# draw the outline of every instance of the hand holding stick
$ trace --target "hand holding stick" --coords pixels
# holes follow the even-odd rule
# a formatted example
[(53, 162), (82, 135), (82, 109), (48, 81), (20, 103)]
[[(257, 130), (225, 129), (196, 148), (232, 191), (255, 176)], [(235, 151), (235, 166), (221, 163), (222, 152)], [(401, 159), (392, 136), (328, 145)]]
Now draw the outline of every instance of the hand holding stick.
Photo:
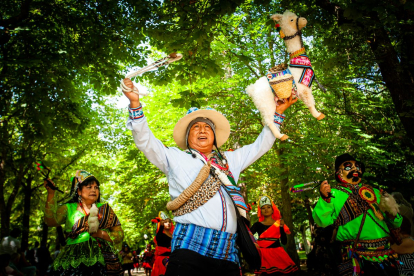
[(56, 191), (56, 190), (62, 193), (64, 193), (64, 192), (57, 188), (51, 179), (45, 178), (44, 181), (44, 186), (47, 190), (49, 195), (54, 195), (54, 191)]
[[(127, 92), (123, 90), (124, 95), (129, 99), (130, 103), (130, 108), (136, 108), (140, 106), (139, 95), (140, 94)], [(125, 78), (123, 81), (125, 87), (127, 87), (132, 90), (136, 89), (138, 92), (138, 90), (134, 85), (130, 78)]]
[[(60, 192), (60, 193), (64, 193), (62, 190), (58, 189), (54, 183), (49, 179), (49, 175), (51, 171), (51, 169), (44, 164), (44, 162), (37, 163), (36, 161), (37, 170), (44, 176), (44, 185), (50, 195), (49, 189), (55, 191), (56, 190)], [(47, 170), (47, 174), (46, 174), (40, 169), (45, 169)], [(54, 192), (53, 191), (53, 194), (54, 196)]]
[(323, 197), (328, 198), (329, 198), (329, 194), (331, 194), (331, 188), (327, 180), (324, 180), (321, 184), (320, 188), (320, 192)]

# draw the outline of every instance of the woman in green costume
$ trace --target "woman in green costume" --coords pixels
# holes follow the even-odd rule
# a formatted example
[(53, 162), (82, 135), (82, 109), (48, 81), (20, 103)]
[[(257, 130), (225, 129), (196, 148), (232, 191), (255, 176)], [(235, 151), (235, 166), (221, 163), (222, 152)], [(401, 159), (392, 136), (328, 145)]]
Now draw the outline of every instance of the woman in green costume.
[(391, 200), (380, 202), (384, 195), (380, 191), (360, 182), (365, 169), (364, 164), (356, 160), (348, 153), (337, 157), (335, 163), (335, 176), (339, 186), (332, 190), (327, 181), (322, 182), (320, 190), (321, 196), (313, 211), (313, 217), (317, 225), (321, 227), (333, 226), (335, 230), (331, 240), (336, 242), (338, 250), (336, 256), (338, 260), (338, 270), (335, 275), (393, 276), (398, 274), (397, 265), (397, 254), (391, 249), (389, 240), (393, 229), (400, 227), (403, 218), (397, 213), (398, 209), (395, 202), (393, 207)]
[(58, 208), (54, 195), (54, 190), (49, 187), (48, 182), (54, 184), (49, 180), (45, 181), (45, 186), (48, 192), (45, 211), (45, 223), (51, 227), (57, 227), (65, 223), (64, 229), (66, 236), (66, 245), (53, 263), (52, 268), (53, 268), (52, 275), (85, 275), (89, 276), (102, 275), (123, 275), (123, 270), (115, 247), (121, 244), (123, 239), (123, 231), (120, 222), (110, 206), (107, 204), (100, 203), (100, 196), (99, 181), (91, 174), (83, 170), (78, 170), (72, 180), (72, 187), (69, 201)]

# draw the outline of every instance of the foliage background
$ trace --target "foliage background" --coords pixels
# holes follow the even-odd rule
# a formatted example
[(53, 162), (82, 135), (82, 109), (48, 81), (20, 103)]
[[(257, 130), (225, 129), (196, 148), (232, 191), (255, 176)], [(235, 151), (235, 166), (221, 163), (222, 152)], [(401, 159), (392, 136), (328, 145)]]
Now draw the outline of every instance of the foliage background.
[[(272, 196), (280, 208), (287, 224), (293, 231), (286, 246), (289, 253), (297, 261), (295, 244), (302, 239), (309, 224), (309, 212), (319, 196), (317, 191), (291, 195), (287, 188), (299, 183), (333, 178), (333, 163), (336, 156), (345, 152), (353, 154), (366, 164), (365, 182), (392, 191), (400, 191), (412, 202), (414, 195), (409, 187), (413, 182), (413, 134), (406, 121), (413, 113), (408, 111), (413, 95), (404, 95), (405, 106), (396, 100), (395, 84), (389, 82), (390, 73), (384, 70), (384, 61), (371, 41), (390, 51), (388, 41), (401, 62), (396, 65), (398, 86), (411, 89), (404, 75), (406, 63), (413, 65), (413, 58), (403, 44), (413, 38), (413, 23), (409, 16), (414, 10), (412, 1), (380, 1), (373, 10), (369, 1), (341, 1), (335, 4), (343, 13), (332, 14), (328, 1), (231, 1), (225, 0), (203, 1), (57, 1), (13, 1), (2, 4), (0, 26), (1, 90), (0, 97), (1, 149), (0, 184), (1, 236), (6, 236), (12, 226), (23, 227), (23, 246), (38, 240), (55, 247), (56, 230), (46, 228), (41, 221), (45, 196), (41, 176), (33, 167), (34, 161), (45, 160), (52, 169), (53, 180), (67, 194), (70, 189), (69, 179), (77, 169), (87, 169), (101, 180), (103, 198), (111, 203), (119, 216), (126, 234), (125, 242), (138, 249), (151, 239), (153, 231), (150, 221), (169, 201), (167, 178), (135, 148), (130, 132), (124, 127), (127, 118), (126, 103), (117, 88), (122, 76), (133, 66), (139, 67), (175, 51), (185, 55), (181, 61), (135, 79), (150, 91), (150, 95), (142, 99), (145, 114), (156, 137), (169, 147), (173, 146), (172, 129), (190, 106), (212, 107), (223, 113), (231, 123), (231, 137), (222, 149), (235, 149), (253, 142), (262, 129), (260, 116), (245, 91), (245, 87), (267, 72), (268, 68), (287, 60), (286, 50), (269, 17), (288, 8), (308, 19), (308, 25), (303, 31), (305, 46), (314, 66), (317, 78), (327, 89), (326, 94), (313, 85), (317, 107), (328, 116), (318, 123), (300, 101), (288, 110), (283, 130), (292, 139), (282, 143), (278, 141), (268, 153), (243, 172), (239, 181), (249, 202), (255, 202), (263, 193)], [(386, 37), (370, 37), (380, 29), (388, 32)], [(372, 13), (381, 18), (383, 26), (373, 21)], [(373, 32), (363, 32), (361, 25)]]

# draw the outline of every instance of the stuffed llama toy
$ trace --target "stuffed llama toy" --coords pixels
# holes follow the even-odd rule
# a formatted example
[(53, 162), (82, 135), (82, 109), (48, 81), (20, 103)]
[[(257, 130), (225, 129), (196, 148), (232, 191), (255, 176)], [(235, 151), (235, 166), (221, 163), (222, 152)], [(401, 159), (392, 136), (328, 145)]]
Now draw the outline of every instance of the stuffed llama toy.
[(99, 211), (95, 203), (93, 203), (91, 208), (90, 211), (88, 221), (89, 229), (88, 233), (96, 233), (99, 227), (98, 213)]
[[(249, 95), (260, 112), (264, 122), (271, 130), (275, 137), (283, 141), (289, 138), (286, 134), (281, 134), (274, 124), (274, 114), (276, 107), (275, 95), (271, 92), (273, 87), (272, 81), (278, 86), (283, 80), (279, 79), (287, 76), (292, 84), (292, 90), (304, 103), (309, 109), (312, 115), (318, 120), (321, 120), (326, 116), (315, 109), (315, 103), (311, 88), (312, 82), (315, 78), (309, 58), (306, 56), (301, 35), (301, 30), (307, 23), (306, 19), (286, 10), (283, 14), (275, 14), (270, 17), (274, 20), (280, 23), (276, 25), (280, 31), (280, 36), (284, 39), (287, 50), (290, 56), (290, 63), (288, 68), (281, 73), (275, 74), (271, 70), (277, 67), (271, 69), (267, 77), (262, 77), (253, 84), (248, 86), (246, 90)], [(276, 100), (281, 100), (290, 96), (290, 94), (281, 97), (275, 90), (276, 96)]]

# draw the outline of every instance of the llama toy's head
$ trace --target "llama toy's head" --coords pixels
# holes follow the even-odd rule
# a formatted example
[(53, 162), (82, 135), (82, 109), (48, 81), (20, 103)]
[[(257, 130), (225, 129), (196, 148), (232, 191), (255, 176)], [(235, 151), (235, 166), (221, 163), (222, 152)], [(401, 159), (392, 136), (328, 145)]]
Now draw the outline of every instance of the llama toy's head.
[(291, 36), (301, 29), (306, 26), (307, 22), (306, 18), (302, 17), (298, 17), (297, 15), (292, 12), (288, 10), (287, 10), (282, 14), (273, 14), (270, 18), (277, 22), (278, 22), (281, 28), (282, 33), (286, 36)]

